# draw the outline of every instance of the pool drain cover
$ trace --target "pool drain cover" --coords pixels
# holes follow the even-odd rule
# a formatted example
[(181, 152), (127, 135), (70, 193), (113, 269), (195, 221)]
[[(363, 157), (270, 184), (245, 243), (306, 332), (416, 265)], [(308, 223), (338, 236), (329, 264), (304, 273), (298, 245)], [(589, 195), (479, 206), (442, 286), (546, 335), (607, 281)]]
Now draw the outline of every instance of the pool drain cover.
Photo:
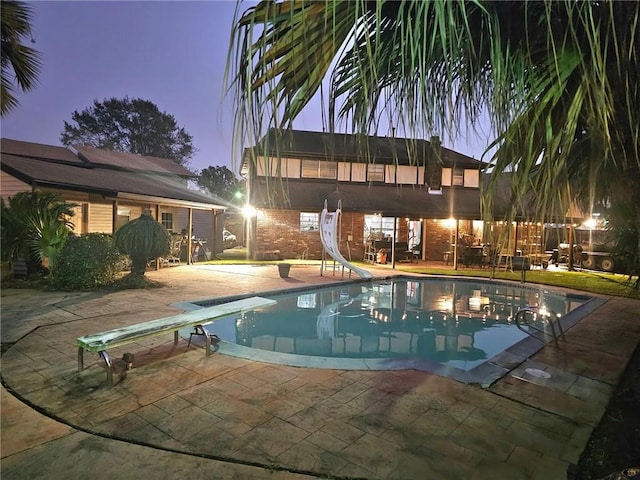
[(551, 374), (543, 370), (538, 369), (534, 368), (526, 368), (524, 372), (534, 377), (543, 379), (547, 379), (551, 377)]

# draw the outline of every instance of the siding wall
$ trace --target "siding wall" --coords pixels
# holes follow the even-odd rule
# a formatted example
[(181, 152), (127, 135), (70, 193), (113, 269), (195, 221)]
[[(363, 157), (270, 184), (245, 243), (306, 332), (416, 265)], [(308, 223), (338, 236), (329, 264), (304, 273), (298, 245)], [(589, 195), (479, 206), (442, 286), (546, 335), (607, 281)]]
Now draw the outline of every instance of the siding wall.
[(0, 194), (5, 201), (10, 197), (20, 192), (27, 191), (31, 191), (31, 186), (28, 184), (19, 180), (3, 171), (0, 171)]

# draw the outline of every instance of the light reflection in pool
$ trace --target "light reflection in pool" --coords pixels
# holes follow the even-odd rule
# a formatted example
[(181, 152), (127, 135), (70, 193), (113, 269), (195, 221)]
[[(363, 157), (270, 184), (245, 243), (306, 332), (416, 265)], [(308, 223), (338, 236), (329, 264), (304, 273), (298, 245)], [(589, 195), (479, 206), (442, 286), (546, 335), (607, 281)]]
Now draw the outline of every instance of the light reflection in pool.
[(589, 297), (569, 296), (548, 292), (544, 288), (514, 284), (448, 279), (413, 279), (402, 278), (378, 282), (361, 282), (269, 296), (278, 300), (278, 305), (216, 321), (213, 331), (225, 341), (252, 348), (288, 354), (337, 358), (384, 359), (423, 359), (464, 370), (469, 370), (527, 337), (526, 333), (514, 326), (513, 315), (524, 305), (539, 305), (563, 316), (587, 301)]

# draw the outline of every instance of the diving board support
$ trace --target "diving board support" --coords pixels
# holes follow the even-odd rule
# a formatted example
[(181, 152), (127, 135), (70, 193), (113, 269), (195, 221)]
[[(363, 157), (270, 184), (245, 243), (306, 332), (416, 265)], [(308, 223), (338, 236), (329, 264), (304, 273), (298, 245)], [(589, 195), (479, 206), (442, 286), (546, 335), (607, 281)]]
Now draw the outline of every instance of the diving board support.
[(238, 313), (242, 313), (277, 304), (276, 300), (255, 296), (202, 308), (167, 317), (135, 324), (95, 334), (83, 336), (76, 339), (76, 343), (78, 347), (78, 372), (82, 371), (84, 367), (84, 350), (97, 353), (105, 363), (107, 374), (107, 382), (108, 386), (113, 386), (113, 363), (107, 349), (114, 348), (137, 342), (142, 339), (173, 331), (174, 345), (178, 344), (179, 338), (178, 330), (183, 328), (198, 327), (206, 333), (205, 344), (205, 355), (210, 356), (211, 338), (212, 334), (207, 330), (206, 325), (226, 316)]
[[(320, 236), (322, 243), (325, 252), (329, 254), (332, 258), (343, 266), (359, 275), (362, 278), (371, 278), (374, 276), (367, 270), (355, 266), (350, 262), (340, 253), (338, 245), (338, 223), (341, 213), (341, 201), (338, 202), (338, 209), (334, 212), (328, 212), (327, 203), (325, 199), (324, 207), (321, 214), (320, 231)], [(323, 264), (321, 268), (321, 275), (324, 268), (324, 254), (323, 256)]]

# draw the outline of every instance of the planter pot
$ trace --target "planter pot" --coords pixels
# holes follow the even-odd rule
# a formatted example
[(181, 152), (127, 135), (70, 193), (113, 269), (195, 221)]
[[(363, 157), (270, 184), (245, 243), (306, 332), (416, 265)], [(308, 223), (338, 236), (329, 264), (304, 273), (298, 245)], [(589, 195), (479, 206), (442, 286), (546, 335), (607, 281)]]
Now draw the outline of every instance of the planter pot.
[(279, 265), (278, 263), (279, 274), (281, 278), (288, 278), (291, 266), (290, 264), (284, 263), (280, 263)]

